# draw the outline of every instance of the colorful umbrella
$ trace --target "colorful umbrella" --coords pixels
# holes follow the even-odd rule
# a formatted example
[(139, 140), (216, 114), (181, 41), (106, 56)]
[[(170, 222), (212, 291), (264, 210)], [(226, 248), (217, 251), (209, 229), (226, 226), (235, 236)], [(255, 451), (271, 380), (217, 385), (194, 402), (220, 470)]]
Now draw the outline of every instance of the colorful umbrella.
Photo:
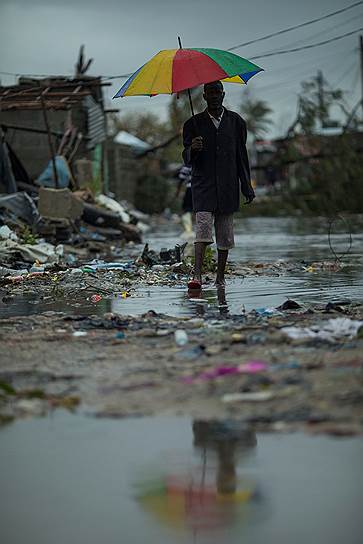
[(177, 93), (212, 81), (221, 80), (233, 83), (246, 84), (252, 76), (264, 70), (244, 58), (227, 51), (209, 48), (195, 48), (183, 49), (162, 50), (134, 73), (124, 84), (114, 97), (135, 96), (145, 95), (152, 96), (159, 94), (168, 94)]
[(212, 482), (201, 484), (197, 483), (198, 475), (189, 473), (183, 476), (171, 475), (147, 488), (137, 496), (138, 501), (146, 511), (150, 512), (161, 522), (172, 527), (181, 529), (206, 530), (230, 526), (236, 522), (244, 521), (244, 517), (247, 512), (246, 506), (253, 497), (255, 491), (252, 482), (245, 482), (245, 487), (233, 493), (219, 493), (215, 486)]

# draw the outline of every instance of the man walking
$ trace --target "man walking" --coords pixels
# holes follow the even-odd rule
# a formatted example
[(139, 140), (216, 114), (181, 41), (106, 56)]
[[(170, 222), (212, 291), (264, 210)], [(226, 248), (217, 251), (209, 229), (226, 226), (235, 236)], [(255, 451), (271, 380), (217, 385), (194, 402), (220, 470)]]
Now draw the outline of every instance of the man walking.
[(224, 94), (223, 85), (219, 80), (204, 85), (204, 98), (207, 104), (207, 109), (184, 123), (183, 134), (184, 151), (183, 156), (185, 164), (192, 167), (192, 187), (193, 209), (196, 215), (195, 264), (194, 275), (188, 284), (188, 289), (200, 289), (202, 285), (202, 267), (206, 246), (213, 243), (213, 221), (214, 223), (218, 253), (218, 261), (216, 282), (217, 286), (225, 286), (224, 274), (229, 250), (234, 247), (233, 213), (240, 209), (240, 191), (246, 197), (246, 203), (251, 203), (255, 196), (250, 180), (250, 172), (246, 144), (247, 133), (245, 121), (237, 114), (223, 107)]

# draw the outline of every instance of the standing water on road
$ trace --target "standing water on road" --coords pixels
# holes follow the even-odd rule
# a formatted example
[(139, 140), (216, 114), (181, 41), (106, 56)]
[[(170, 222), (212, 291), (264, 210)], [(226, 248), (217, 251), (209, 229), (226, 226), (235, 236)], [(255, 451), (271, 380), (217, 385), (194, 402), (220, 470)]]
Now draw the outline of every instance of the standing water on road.
[[(102, 314), (107, 311), (131, 315), (139, 315), (150, 309), (160, 313), (177, 316), (187, 316), (220, 313), (240, 314), (243, 309), (247, 311), (261, 307), (277, 307), (289, 298), (305, 303), (340, 301), (346, 299), (359, 302), (363, 301), (363, 236), (360, 219), (352, 220), (350, 226), (338, 219), (333, 226), (329, 244), (327, 219), (301, 218), (258, 218), (235, 219), (235, 247), (230, 253), (230, 260), (236, 263), (274, 263), (280, 260), (291, 263), (306, 263), (306, 269), (275, 276), (262, 274), (243, 277), (227, 278), (226, 296), (224, 300), (218, 299), (217, 292), (213, 285), (213, 276), (209, 274), (211, 281), (204, 287), (201, 300), (189, 300), (185, 285), (163, 286), (154, 285), (137, 289), (130, 298), (104, 297), (102, 304), (96, 305), (76, 296), (69, 300), (62, 299), (45, 301), (38, 299), (37, 294), (15, 298), (10, 305), (0, 302), (0, 315), (4, 317), (15, 315), (27, 315), (49, 310), (61, 311), (83, 315)], [(169, 223), (157, 228), (145, 238), (151, 248), (158, 251), (164, 247), (169, 248), (180, 242), (180, 225)], [(309, 271), (309, 263), (335, 260), (330, 245), (338, 256), (342, 256), (342, 267), (338, 271), (328, 270)], [(350, 233), (347, 227), (351, 229), (352, 243), (350, 249)]]
[(151, 418), (120, 420), (103, 420), (57, 413), (54, 417), (21, 421), (0, 430), (0, 463), (3, 468), (0, 496), (2, 505), (0, 515), (2, 542), (9, 544), (28, 542), (60, 544), (78, 542), (93, 544), (155, 544), (172, 543), (229, 544), (278, 542), (282, 544), (304, 544), (311, 542), (322, 544), (360, 544), (363, 527), (361, 513), (363, 498), (362, 460), (363, 442), (361, 438), (339, 440), (295, 434), (289, 435), (258, 434), (235, 421), (193, 421), (183, 418)]
[[(218, 300), (217, 292), (212, 283), (204, 287), (201, 301), (190, 301), (185, 292), (185, 285), (172, 288), (153, 286), (149, 289), (138, 290), (139, 301), (130, 299), (125, 302), (115, 300), (112, 305), (113, 312), (121, 311), (135, 315), (149, 308), (172, 315), (198, 315), (212, 311), (228, 312), (240, 314), (243, 307), (248, 311), (254, 308), (276, 306), (281, 305), (288, 297), (303, 302), (317, 302), (347, 299), (363, 301), (363, 236), (362, 229), (358, 233), (358, 226), (352, 227), (352, 246), (348, 254), (344, 256), (343, 263), (349, 265), (336, 272), (328, 271), (292, 273), (286, 276), (248, 276), (243, 278), (227, 279), (226, 294), (226, 301)], [(299, 262), (328, 261), (334, 262), (335, 258), (329, 246), (327, 220), (286, 218), (267, 218), (257, 217), (249, 219), (235, 219), (235, 247), (230, 253), (230, 260), (239, 263), (250, 261), (254, 262), (271, 263), (281, 260), (293, 263)], [(150, 247), (158, 251), (163, 247), (172, 247), (179, 242), (180, 226), (165, 225), (150, 235)], [(346, 224), (338, 222), (332, 226), (331, 245), (338, 256), (345, 254), (350, 246), (350, 237)]]

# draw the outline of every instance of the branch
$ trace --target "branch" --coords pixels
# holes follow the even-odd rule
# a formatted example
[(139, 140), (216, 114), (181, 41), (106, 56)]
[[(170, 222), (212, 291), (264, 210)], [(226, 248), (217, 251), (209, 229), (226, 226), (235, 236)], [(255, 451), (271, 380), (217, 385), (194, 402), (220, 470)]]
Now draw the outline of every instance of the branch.
[(137, 158), (141, 158), (145, 157), (148, 153), (153, 153), (158, 150), (164, 148), (168, 146), (174, 141), (181, 136), (179, 131), (177, 134), (175, 134), (168, 139), (164, 142), (153, 147), (137, 155)]

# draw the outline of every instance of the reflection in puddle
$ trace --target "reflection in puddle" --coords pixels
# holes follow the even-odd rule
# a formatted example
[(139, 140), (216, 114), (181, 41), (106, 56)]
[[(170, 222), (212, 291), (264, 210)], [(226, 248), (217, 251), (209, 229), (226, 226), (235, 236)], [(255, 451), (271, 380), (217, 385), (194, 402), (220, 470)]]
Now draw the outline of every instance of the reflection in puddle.
[(212, 284), (208, 285), (199, 293), (193, 293), (189, 297), (185, 284), (172, 287), (154, 285), (149, 288), (139, 288), (129, 297), (125, 299), (116, 294), (95, 304), (84, 298), (45, 300), (39, 300), (36, 295), (22, 295), (14, 298), (8, 303), (0, 303), (0, 317), (36, 314), (47, 311), (59, 311), (75, 315), (101, 315), (110, 311), (123, 315), (139, 316), (152, 308), (155, 312), (175, 316), (197, 316), (212, 317), (225, 316), (229, 313), (236, 315), (261, 307), (277, 307), (290, 298), (302, 303), (324, 303), (347, 299), (358, 301), (363, 301), (363, 283), (360, 275), (352, 276), (343, 272), (332, 275), (322, 272), (315, 275), (275, 277), (250, 277), (227, 280), (225, 291), (218, 289)]
[(257, 443), (255, 433), (237, 422), (231, 421), (222, 422), (197, 420), (192, 423), (194, 442), (194, 446), (199, 454), (199, 461), (186, 469), (167, 473), (158, 480), (146, 483), (145, 488), (138, 496), (138, 500), (145, 510), (152, 513), (159, 521), (170, 526), (191, 531), (195, 537), (200, 533), (218, 529), (225, 529), (241, 521), (246, 513), (246, 505), (256, 497), (256, 487), (254, 481), (237, 472), (237, 466), (249, 450), (254, 448)]
[(282, 544), (304, 544), (311, 542), (322, 544), (361, 543), (363, 487), (362, 464), (363, 442), (361, 438), (335, 440), (327, 437), (311, 437), (300, 434), (283, 435), (257, 434), (237, 422), (193, 421), (183, 418), (150, 418), (119, 420), (102, 420), (56, 412), (55, 417), (18, 421), (0, 430), (0, 464), (2, 471), (0, 494), (1, 541), (7, 544), (28, 542), (60, 544), (78, 542), (90, 544), (151, 544), (170, 543), (229, 544), (278, 542)]

